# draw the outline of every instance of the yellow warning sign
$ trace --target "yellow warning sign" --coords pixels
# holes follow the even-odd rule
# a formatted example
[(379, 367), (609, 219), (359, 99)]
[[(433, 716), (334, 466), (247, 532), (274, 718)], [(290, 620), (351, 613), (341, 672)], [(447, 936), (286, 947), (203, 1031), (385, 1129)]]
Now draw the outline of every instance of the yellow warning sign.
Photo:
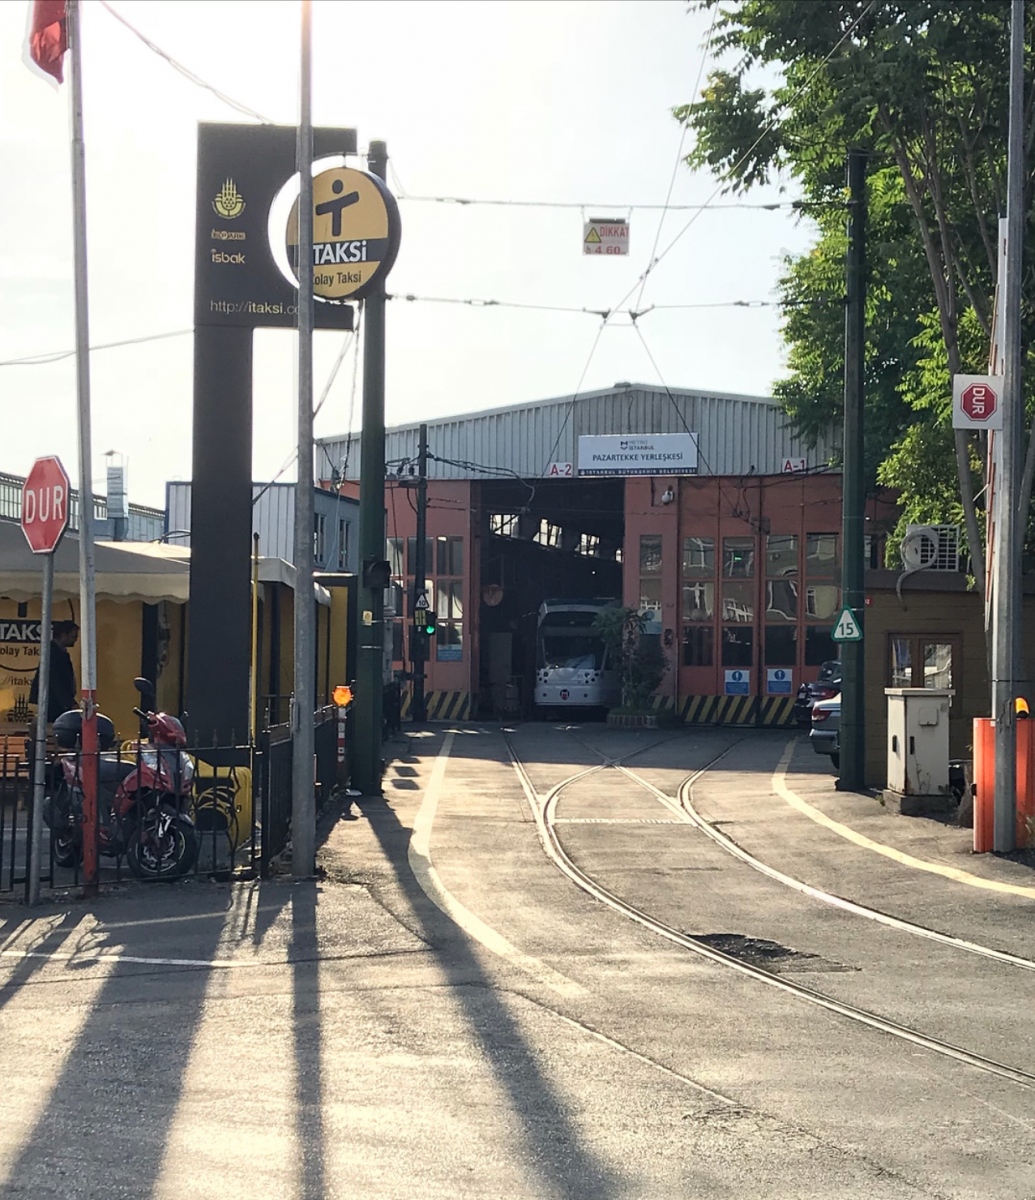
[(629, 251), (629, 223), (623, 219), (610, 219), (592, 218), (584, 224), (583, 252), (589, 254), (627, 255)]

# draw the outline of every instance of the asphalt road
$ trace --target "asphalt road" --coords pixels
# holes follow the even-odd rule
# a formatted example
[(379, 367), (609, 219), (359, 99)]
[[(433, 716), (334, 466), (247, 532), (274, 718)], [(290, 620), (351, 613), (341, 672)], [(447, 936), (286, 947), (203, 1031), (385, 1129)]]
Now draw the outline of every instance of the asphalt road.
[[(835, 794), (826, 764), (802, 745), (786, 760), (787, 736), (708, 730), (658, 734), (523, 724), (508, 732), (476, 725), (405, 739), (387, 773), (385, 801), (362, 801), (352, 818), (324, 822), (320, 881), (125, 887), (94, 902), (0, 908), (0, 1196), (40, 1198), (386, 1198), (975, 1197), (1035, 1197), (1035, 1090), (836, 1014), (674, 943), (576, 887), (543, 849), (550, 836), (579, 870), (621, 901), (674, 929), (763, 965), (779, 981), (806, 987), (1020, 1070), (1035, 1070), (1030, 1029), (1035, 974), (850, 914), (773, 881), (727, 853), (615, 762), (672, 799), (694, 771), (693, 804), (751, 853), (788, 873), (857, 900), (1024, 957), (1030, 953), (1035, 874), (1016, 864), (963, 859), (959, 832), (880, 813), (871, 800)], [(806, 808), (861, 828), (901, 856), (880, 855), (809, 818)], [(912, 856), (1004, 886), (1000, 892), (908, 866), (903, 846)], [(805, 806), (795, 810), (773, 788), (783, 761), (785, 782)]]

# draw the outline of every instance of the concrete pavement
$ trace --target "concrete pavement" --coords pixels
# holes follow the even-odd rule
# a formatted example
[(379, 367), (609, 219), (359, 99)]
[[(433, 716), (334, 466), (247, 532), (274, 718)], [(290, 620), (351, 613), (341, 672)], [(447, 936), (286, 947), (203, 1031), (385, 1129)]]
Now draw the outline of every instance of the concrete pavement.
[[(15, 905), (0, 908), (0, 1196), (65, 1197), (580, 1197), (854, 1197), (1035, 1195), (1035, 1136), (1030, 1093), (852, 1027), (662, 942), (574, 888), (544, 857), (536, 824), (499, 729), (473, 726), (437, 731), (397, 743), (382, 801), (361, 801), (357, 815), (327, 824), (319, 882), (129, 888), (92, 905), (63, 904), (37, 916)], [(885, 1005), (998, 1052), (1032, 1061), (1023, 1019), (1031, 976), (961, 960), (951, 952), (828, 911), (739, 864), (612, 767), (561, 793), (557, 829), (579, 864), (637, 903), (696, 935), (740, 934), (793, 950), (781, 971), (876, 1006)], [(996, 920), (987, 894), (867, 851), (793, 809), (771, 787), (787, 739), (706, 730), (656, 737), (524, 725), (509, 736), (539, 795), (588, 766), (646, 747), (627, 764), (667, 793), (736, 741), (723, 775), (702, 775), (693, 802), (785, 865), (839, 878), (861, 896), (881, 891), (912, 912), (934, 906), (1010, 947), (1022, 944), (1029, 900), (1009, 896)], [(854, 803), (794, 756), (787, 782), (835, 819), (865, 819)]]

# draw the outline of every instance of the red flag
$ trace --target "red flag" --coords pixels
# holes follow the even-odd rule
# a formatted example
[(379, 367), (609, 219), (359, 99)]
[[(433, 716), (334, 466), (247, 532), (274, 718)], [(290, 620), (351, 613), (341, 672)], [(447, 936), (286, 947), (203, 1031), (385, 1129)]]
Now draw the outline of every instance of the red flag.
[(63, 57), (68, 47), (67, 30), (66, 0), (33, 0), (26, 47), (26, 62), (55, 79), (59, 83), (63, 81)]

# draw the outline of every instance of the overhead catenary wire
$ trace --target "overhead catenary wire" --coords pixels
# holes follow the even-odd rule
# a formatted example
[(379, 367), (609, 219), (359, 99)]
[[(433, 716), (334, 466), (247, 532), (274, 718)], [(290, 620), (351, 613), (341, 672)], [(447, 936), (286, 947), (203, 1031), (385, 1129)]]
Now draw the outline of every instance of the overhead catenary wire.
[[(679, 144), (664, 204), (658, 223), (650, 256), (650, 261), (655, 257), (663, 228), (666, 215), (670, 209), (670, 203), (680, 165), (683, 161), (683, 152), (688, 126), (688, 122), (683, 122)], [(711, 19), (705, 40), (697, 77), (691, 96), (695, 99), (699, 92), (702, 79), (711, 48), (711, 41), (718, 13), (718, 5), (712, 8)], [(647, 283), (646, 275), (642, 281), (634, 308), (639, 309), (642, 303), (644, 291)]]
[(190, 82), (203, 89), (208, 91), (222, 102), (241, 114), (250, 117), (265, 125), (273, 125), (273, 121), (256, 110), (234, 99), (199, 76), (174, 58), (133, 25), (106, 0), (100, 0), (101, 6), (132, 33), (150, 50), (165, 61), (175, 70)]
[[(178, 330), (97, 344), (90, 347), (90, 353), (190, 335), (194, 333), (193, 329)], [(0, 361), (0, 367), (49, 365), (73, 357), (76, 352), (74, 348), (67, 350), (48, 352)]]
[[(624, 306), (631, 297), (643, 284), (647, 278), (667, 256), (700, 216), (711, 207), (730, 179), (780, 119), (775, 115), (744, 154), (723, 175), (704, 204), (690, 218), (660, 254), (653, 255), (646, 268), (618, 302), (610, 310), (611, 314), (625, 310)], [(871, 0), (858, 14), (831, 49), (816, 66), (784, 107), (789, 106), (809, 89), (821, 70), (876, 4), (878, 0)], [(559, 444), (581, 390), (582, 382), (587, 374), (604, 328), (609, 324), (610, 318), (604, 317), (595, 337), (589, 356), (548, 459), (543, 468), (544, 474)]]

